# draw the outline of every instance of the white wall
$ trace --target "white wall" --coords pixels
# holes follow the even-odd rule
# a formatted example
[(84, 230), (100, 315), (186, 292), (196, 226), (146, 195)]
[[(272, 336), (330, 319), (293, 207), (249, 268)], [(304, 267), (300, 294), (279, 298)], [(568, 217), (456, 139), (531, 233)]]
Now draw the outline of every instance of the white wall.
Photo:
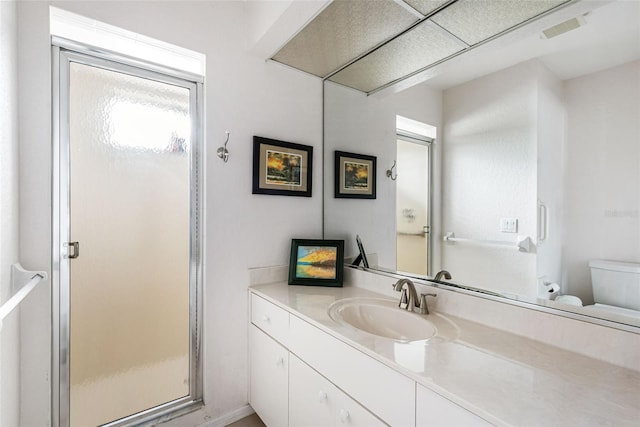
[[(442, 166), (443, 216), (442, 222), (443, 232), (453, 232), (458, 238), (516, 242), (516, 234), (500, 232), (500, 218), (518, 218), (518, 235), (536, 236), (536, 177), (538, 90), (538, 63), (529, 61), (446, 90), (443, 95), (444, 143)], [(451, 271), (454, 282), (521, 295), (535, 295), (536, 260), (535, 253), (522, 253), (512, 249), (495, 248), (456, 243), (442, 245), (442, 268)]]
[(565, 82), (565, 93), (568, 113), (567, 130), (565, 200), (566, 210), (566, 244), (563, 254), (565, 259), (564, 276), (568, 293), (580, 297), (586, 305), (593, 302), (588, 261), (592, 259), (605, 259), (634, 262), (640, 261), (640, 62), (636, 61)]
[[(249, 267), (287, 264), (291, 237), (321, 238), (322, 199), (322, 84), (320, 80), (250, 55), (248, 19), (255, 4), (251, 2), (50, 2), (57, 7), (206, 54), (207, 64), (205, 114), (207, 161), (206, 194), (207, 199), (206, 228), (204, 355), (206, 407), (173, 425), (195, 424), (218, 419), (246, 405), (248, 379), (247, 358), (247, 288)], [(20, 2), (18, 8), (19, 39), (21, 163), (21, 255), (27, 265), (42, 268), (50, 265), (50, 140), (50, 57), (48, 31), (48, 2)], [(313, 198), (251, 195), (252, 135), (258, 135), (314, 146)], [(32, 336), (30, 348), (22, 349), (29, 371), (23, 371), (23, 425), (46, 425), (49, 420), (49, 289), (42, 288), (35, 295), (37, 309), (25, 317), (25, 332)], [(224, 142), (225, 130), (231, 130), (229, 163), (224, 164), (214, 152)]]
[[(327, 83), (325, 89), (325, 208), (325, 238), (345, 239), (345, 256), (356, 256), (355, 234), (359, 234), (367, 252), (378, 254), (378, 266), (395, 270), (396, 260), (396, 232), (395, 228), (396, 208), (396, 193), (395, 182), (385, 176), (385, 171), (391, 167), (396, 156), (396, 114), (438, 127), (441, 123), (441, 92), (422, 84), (395, 94), (379, 93), (371, 96), (333, 83)], [(364, 199), (334, 199), (334, 154), (335, 150), (377, 156), (377, 196), (376, 200)], [(439, 155), (438, 148), (434, 148), (435, 156)], [(433, 187), (439, 187), (437, 181)]]
[[(562, 250), (564, 234), (564, 193), (562, 184), (564, 177), (566, 130), (566, 112), (563, 87), (563, 82), (541, 64), (538, 64), (538, 131), (537, 193), (538, 201), (546, 207), (546, 215), (543, 208), (538, 213), (539, 217), (546, 217), (547, 225), (539, 223), (536, 253), (538, 285), (537, 290), (539, 296), (549, 296), (548, 290), (545, 286), (544, 282), (562, 284)], [(566, 293), (566, 289), (561, 289), (562, 293)]]
[[(0, 306), (13, 294), (10, 279), (10, 265), (18, 261), (18, 140), (17, 75), (17, 50), (16, 3), (11, 1), (1, 1), (0, 6), (0, 77), (0, 254)], [(14, 312), (4, 321), (0, 331), (0, 426), (15, 426), (19, 424), (19, 354), (18, 313)]]

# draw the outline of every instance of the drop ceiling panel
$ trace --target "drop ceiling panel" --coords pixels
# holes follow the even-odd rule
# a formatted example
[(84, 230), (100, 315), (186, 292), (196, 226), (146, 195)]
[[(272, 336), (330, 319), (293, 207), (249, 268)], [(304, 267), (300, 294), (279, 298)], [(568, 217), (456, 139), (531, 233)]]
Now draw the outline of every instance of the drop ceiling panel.
[(392, 0), (335, 0), (274, 55), (272, 59), (323, 78), (379, 44), (401, 32), (417, 21), (416, 17)]
[(526, 21), (559, 5), (569, 0), (460, 0), (430, 18), (436, 23), (470, 45), (474, 45), (514, 26)]
[(427, 21), (422, 23), (332, 76), (329, 80), (366, 92), (370, 92), (416, 71), (424, 68), (460, 51), (464, 48), (457, 42)]
[(404, 0), (404, 2), (408, 4), (419, 12), (424, 15), (428, 15), (428, 14), (446, 3), (451, 0)]

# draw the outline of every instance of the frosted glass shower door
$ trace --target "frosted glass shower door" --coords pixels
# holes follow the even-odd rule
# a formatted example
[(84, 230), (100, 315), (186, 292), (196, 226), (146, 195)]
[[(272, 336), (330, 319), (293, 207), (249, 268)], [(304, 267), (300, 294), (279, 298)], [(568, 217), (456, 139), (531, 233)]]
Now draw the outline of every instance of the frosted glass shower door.
[(69, 65), (69, 189), (69, 324), (69, 421), (71, 426), (95, 426), (111, 422), (186, 396), (190, 393), (190, 107), (190, 89), (149, 78), (71, 61)]

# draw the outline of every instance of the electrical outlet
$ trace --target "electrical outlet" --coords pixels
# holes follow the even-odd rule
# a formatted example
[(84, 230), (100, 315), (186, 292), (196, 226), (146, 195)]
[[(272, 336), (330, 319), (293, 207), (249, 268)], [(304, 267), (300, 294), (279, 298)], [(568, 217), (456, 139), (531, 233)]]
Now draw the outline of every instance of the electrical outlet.
[(500, 221), (500, 231), (506, 233), (517, 233), (518, 229), (518, 219), (516, 218), (502, 218)]

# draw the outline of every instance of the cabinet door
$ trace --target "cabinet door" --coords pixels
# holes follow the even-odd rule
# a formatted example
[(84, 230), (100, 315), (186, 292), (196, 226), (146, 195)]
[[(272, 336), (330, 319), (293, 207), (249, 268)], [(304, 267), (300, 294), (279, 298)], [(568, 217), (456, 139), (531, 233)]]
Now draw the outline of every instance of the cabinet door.
[(336, 387), (295, 356), (291, 354), (290, 359), (289, 400), (289, 420), (292, 427), (312, 426), (317, 427), (325, 427), (334, 425), (337, 405), (336, 397), (339, 391)]
[(289, 406), (289, 421), (291, 427), (304, 427), (355, 426), (370, 427), (386, 425), (313, 369), (307, 365), (295, 356), (291, 354), (290, 359)]
[(252, 324), (250, 330), (250, 404), (266, 425), (272, 427), (284, 427), (288, 425), (288, 350), (283, 347)]
[(429, 426), (448, 427), (492, 426), (488, 422), (445, 398), (434, 392), (420, 385), (417, 385), (416, 426), (421, 427)]
[(339, 388), (346, 391), (353, 398), (389, 425), (401, 427), (415, 425), (415, 382), (387, 366), (326, 333), (296, 316), (291, 315), (289, 326), (289, 349)]
[(387, 425), (380, 420), (344, 393), (339, 392), (338, 399), (338, 408), (336, 414), (337, 416), (335, 424), (337, 426), (368, 427), (385, 426)]

